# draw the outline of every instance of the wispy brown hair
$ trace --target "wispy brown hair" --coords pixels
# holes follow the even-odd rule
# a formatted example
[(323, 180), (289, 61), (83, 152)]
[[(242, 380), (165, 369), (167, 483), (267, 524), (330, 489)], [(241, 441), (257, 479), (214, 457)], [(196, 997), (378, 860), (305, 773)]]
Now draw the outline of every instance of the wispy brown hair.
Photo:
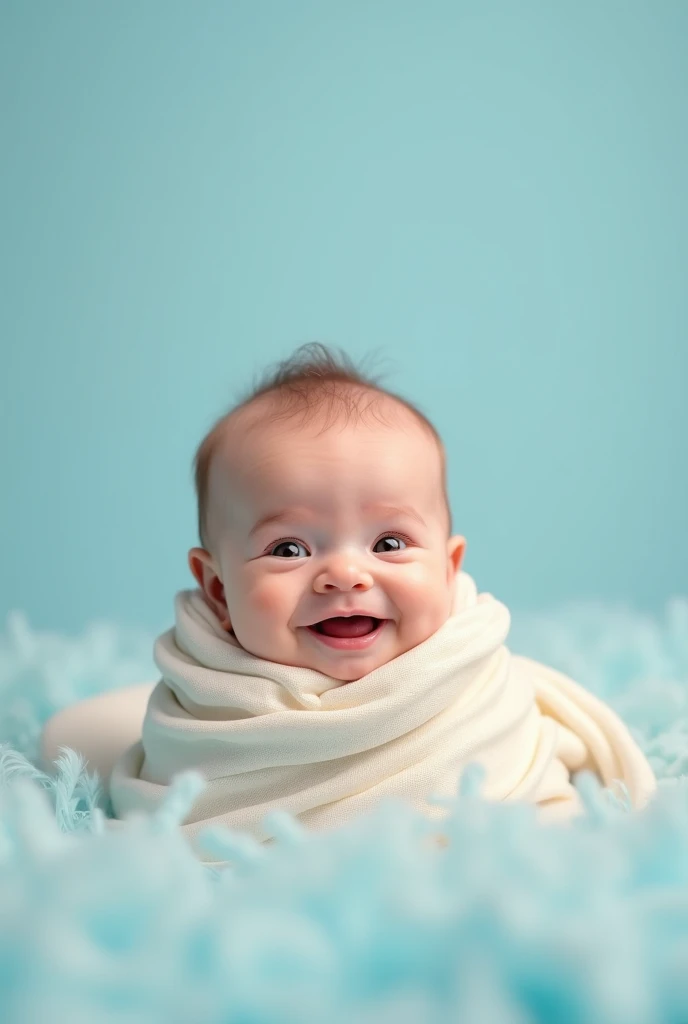
[(266, 395), (276, 399), (270, 410), (270, 421), (298, 419), (301, 426), (308, 424), (317, 416), (323, 417), (323, 432), (337, 420), (358, 421), (370, 416), (387, 425), (390, 421), (384, 419), (381, 398), (389, 398), (411, 412), (436, 441), (441, 459), (443, 491), (449, 518), (451, 517), (446, 485), (446, 460), (444, 446), (439, 434), (428, 418), (410, 401), (380, 385), (380, 377), (370, 375), (358, 366), (341, 350), (335, 351), (321, 343), (309, 343), (299, 347), (292, 355), (268, 369), (247, 393), (215, 422), (198, 447), (193, 462), (193, 468), (198, 510), (198, 532), (201, 545), (207, 546), (207, 524), (206, 517), (210, 463), (221, 444), (231, 417)]

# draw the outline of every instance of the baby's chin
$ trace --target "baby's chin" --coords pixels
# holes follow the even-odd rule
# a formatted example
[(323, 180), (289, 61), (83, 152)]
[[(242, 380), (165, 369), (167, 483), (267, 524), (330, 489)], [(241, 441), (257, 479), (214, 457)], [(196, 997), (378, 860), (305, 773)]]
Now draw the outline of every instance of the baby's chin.
[(339, 683), (343, 684), (356, 681), (368, 675), (393, 659), (379, 660), (373, 660), (367, 665), (358, 664), (353, 666), (342, 663), (321, 664), (309, 666), (320, 673), (338, 681)]
[(339, 651), (320, 654), (315, 651), (305, 651), (302, 657), (298, 659), (298, 666), (303, 668), (312, 670), (343, 683), (353, 682), (360, 679), (393, 660), (397, 656), (395, 653), (369, 652), (362, 656), (358, 654), (349, 654)]

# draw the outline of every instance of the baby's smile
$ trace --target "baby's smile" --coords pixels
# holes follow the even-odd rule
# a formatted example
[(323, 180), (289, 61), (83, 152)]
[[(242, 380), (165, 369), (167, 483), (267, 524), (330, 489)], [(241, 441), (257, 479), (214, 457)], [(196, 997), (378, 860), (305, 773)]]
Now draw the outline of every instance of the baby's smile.
[(276, 426), (263, 419), (249, 427), (237, 425), (236, 434), (210, 470), (209, 534), (213, 537), (212, 553), (199, 548), (190, 552), (190, 564), (219, 618), (245, 649), (263, 659), (312, 669), (344, 682), (358, 679), (429, 638), (450, 615), (454, 578), (466, 544), (462, 537), (449, 537), (449, 519), (443, 492), (441, 460), (436, 442), (410, 413), (397, 413), (398, 425), (339, 423), (326, 429)]
[(356, 612), (349, 615), (338, 615), (326, 618), (306, 627), (317, 640), (330, 648), (349, 651), (360, 650), (367, 650), (379, 637), (389, 620), (377, 618), (369, 615), (364, 612)]

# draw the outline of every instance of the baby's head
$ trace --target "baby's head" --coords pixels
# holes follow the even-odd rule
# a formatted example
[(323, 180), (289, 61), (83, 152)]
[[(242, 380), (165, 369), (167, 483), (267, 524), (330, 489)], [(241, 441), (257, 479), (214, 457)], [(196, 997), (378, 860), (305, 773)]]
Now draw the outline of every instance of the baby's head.
[(189, 551), (189, 565), (211, 608), (244, 649), (265, 660), (313, 669), (344, 682), (358, 679), (428, 639), (449, 618), (455, 582), (465, 547), (465, 538), (451, 535), (451, 519), (446, 490), (444, 448), (434, 428), (419, 411), (356, 370), (346, 357), (337, 358), (321, 345), (307, 345), (275, 370), (251, 395), (219, 420), (198, 448), (195, 461), (201, 546)]

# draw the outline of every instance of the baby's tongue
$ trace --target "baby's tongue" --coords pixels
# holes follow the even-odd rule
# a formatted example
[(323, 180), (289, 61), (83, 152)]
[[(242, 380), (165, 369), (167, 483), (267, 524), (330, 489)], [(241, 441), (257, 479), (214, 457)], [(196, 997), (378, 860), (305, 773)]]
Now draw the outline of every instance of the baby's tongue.
[(372, 631), (375, 625), (375, 621), (372, 617), (360, 615), (346, 617), (334, 617), (323, 620), (319, 623), (320, 631), (326, 635), (339, 638), (354, 637), (358, 637), (366, 634)]

